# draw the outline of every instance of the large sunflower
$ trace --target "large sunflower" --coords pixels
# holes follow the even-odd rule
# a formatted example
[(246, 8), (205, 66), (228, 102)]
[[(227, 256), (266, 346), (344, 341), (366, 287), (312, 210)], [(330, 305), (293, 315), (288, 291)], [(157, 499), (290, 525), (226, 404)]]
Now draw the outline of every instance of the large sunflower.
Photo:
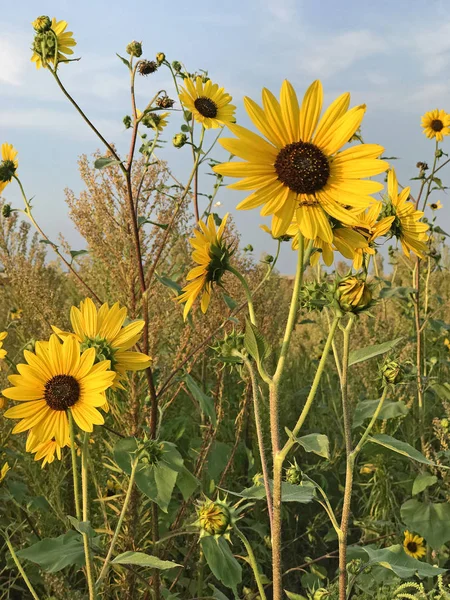
[(65, 31), (68, 25), (67, 21), (57, 21), (53, 16), (50, 30), (54, 33), (47, 32), (36, 35), (33, 47), (34, 52), (30, 61), (35, 62), (37, 70), (42, 67), (46, 68), (46, 62), (50, 62), (53, 63), (55, 59), (54, 52), (51, 52), (49, 48), (44, 61), (42, 59), (42, 52), (41, 47), (43, 35), (51, 39), (48, 35), (53, 37), (55, 33), (57, 40), (57, 62), (64, 61), (66, 60), (68, 56), (74, 53), (72, 49), (77, 44), (73, 37), (73, 32)]
[(436, 109), (425, 113), (421, 119), (421, 124), (423, 131), (427, 138), (431, 139), (435, 138), (437, 142), (442, 142), (444, 136), (450, 135), (450, 115), (443, 110)]
[(234, 114), (236, 107), (230, 104), (232, 97), (224, 91), (224, 88), (219, 88), (218, 84), (213, 84), (210, 79), (203, 83), (202, 77), (198, 76), (195, 80), (188, 78), (183, 81), (185, 88), (182, 87), (179, 97), (181, 102), (185, 108), (191, 112), (195, 120), (200, 123), (207, 129), (220, 127), (224, 125), (228, 125), (235, 122)]
[[(71, 322), (76, 338), (81, 344), (81, 349), (94, 348), (97, 363), (106, 360), (110, 360), (110, 369), (116, 373), (114, 387), (120, 386), (120, 381), (126, 377), (126, 371), (137, 371), (145, 369), (151, 365), (151, 358), (146, 354), (130, 350), (140, 339), (145, 322), (141, 320), (133, 321), (124, 327), (124, 323), (127, 316), (127, 309), (117, 302), (110, 308), (106, 302), (97, 310), (94, 303), (89, 297), (80, 303), (80, 308), (72, 306), (70, 316)], [(74, 335), (70, 332), (65, 332), (54, 326), (53, 331), (62, 339)]]
[(13, 428), (13, 434), (31, 430), (36, 439), (43, 442), (54, 439), (60, 447), (69, 442), (69, 432), (67, 411), (70, 411), (77, 425), (84, 431), (92, 431), (95, 424), (103, 424), (104, 420), (97, 408), (105, 403), (104, 391), (111, 386), (114, 379), (114, 373), (108, 370), (110, 365), (109, 360), (94, 365), (95, 350), (91, 348), (80, 354), (80, 345), (73, 335), (61, 342), (56, 335), (51, 335), (49, 342), (36, 342), (35, 353), (25, 350), (24, 356), (28, 364), (18, 364), (17, 369), (19, 374), (9, 376), (9, 381), (14, 385), (2, 392), (5, 397), (21, 402), (5, 412), (4, 417), (22, 420)]
[(185, 304), (183, 316), (186, 318), (196, 298), (201, 294), (201, 311), (206, 314), (210, 301), (213, 284), (219, 283), (227, 268), (230, 251), (222, 240), (228, 216), (228, 212), (224, 217), (218, 229), (216, 229), (213, 215), (209, 216), (206, 224), (199, 220), (198, 229), (193, 230), (195, 237), (189, 240), (193, 249), (192, 258), (198, 265), (189, 272), (186, 279), (189, 283), (183, 289), (177, 300)]
[(391, 169), (388, 174), (388, 188), (389, 202), (385, 208), (385, 216), (395, 216), (391, 226), (392, 234), (400, 241), (404, 253), (409, 257), (411, 251), (422, 259), (426, 249), (426, 242), (428, 238), (426, 232), (429, 228), (428, 224), (420, 221), (424, 213), (416, 209), (414, 204), (408, 200), (410, 193), (410, 187), (405, 187), (399, 194), (397, 180), (395, 170)]
[(423, 538), (413, 534), (406, 530), (404, 533), (404, 537), (403, 546), (406, 553), (413, 558), (419, 559), (426, 554), (426, 550), (423, 542)]
[(0, 193), (4, 190), (14, 175), (18, 167), (17, 155), (18, 153), (12, 145), (13, 144), (3, 143), (1, 147), (1, 154), (2, 160), (0, 163)]
[(358, 215), (358, 223), (353, 227), (367, 238), (367, 244), (362, 248), (355, 248), (353, 265), (356, 270), (361, 269), (363, 262), (364, 254), (373, 255), (377, 252), (373, 246), (378, 238), (387, 234), (396, 216), (386, 217), (379, 219), (380, 213), (383, 207), (381, 202), (374, 203), (368, 210)]
[(332, 243), (333, 235), (328, 215), (349, 225), (354, 221), (346, 206), (365, 210), (373, 201), (372, 194), (381, 190), (383, 185), (375, 181), (360, 179), (380, 174), (388, 168), (388, 164), (378, 159), (384, 148), (374, 144), (363, 144), (338, 152), (351, 138), (361, 124), (365, 111), (365, 104), (348, 110), (350, 95), (346, 93), (337, 98), (321, 117), (323, 94), (321, 82), (316, 80), (307, 91), (300, 108), (294, 89), (288, 81), (283, 81), (279, 103), (271, 92), (264, 88), (262, 93), (263, 109), (248, 97), (244, 99), (246, 109), (255, 126), (264, 134), (268, 141), (246, 129), (232, 123), (227, 126), (239, 139), (226, 138), (219, 140), (223, 147), (247, 162), (230, 162), (215, 166), (214, 170), (222, 175), (244, 178), (230, 187), (238, 190), (256, 190), (238, 205), (238, 209), (250, 209), (262, 206), (261, 216), (272, 215), (272, 231), (275, 237), (285, 234), (295, 215), (301, 232), (308, 239), (319, 237), (326, 242)]

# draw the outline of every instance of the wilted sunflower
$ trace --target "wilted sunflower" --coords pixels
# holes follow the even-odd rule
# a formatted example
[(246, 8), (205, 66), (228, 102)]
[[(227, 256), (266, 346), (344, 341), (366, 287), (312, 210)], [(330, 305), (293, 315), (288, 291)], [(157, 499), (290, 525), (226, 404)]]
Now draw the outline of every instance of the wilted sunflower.
[(234, 114), (236, 107), (230, 104), (232, 97), (224, 91), (224, 88), (219, 88), (218, 84), (213, 84), (210, 79), (204, 84), (202, 77), (198, 76), (195, 80), (187, 78), (183, 81), (185, 88), (181, 87), (180, 100), (184, 107), (192, 113), (194, 119), (201, 124), (207, 129), (220, 127), (224, 125), (228, 125), (235, 122)]
[[(47, 464), (51, 464), (54, 460), (56, 455), (57, 459), (61, 460), (61, 446), (53, 439), (42, 442), (30, 431), (27, 438), (26, 447), (26, 451), (35, 454), (34, 459), (36, 461), (43, 459), (41, 467), (44, 468)], [(66, 445), (70, 445), (69, 441)]]
[[(34, 52), (30, 60), (36, 63), (36, 68), (39, 69), (42, 67), (46, 68), (46, 62), (54, 63), (55, 57), (51, 45), (54, 42), (50, 41), (56, 37), (52, 34), (56, 34), (57, 44), (57, 62), (66, 60), (68, 55), (72, 55), (74, 53), (72, 49), (77, 44), (73, 37), (73, 32), (69, 32), (65, 31), (68, 25), (67, 21), (58, 21), (53, 17), (50, 30), (44, 33), (36, 35), (33, 47)], [(45, 60), (42, 60), (42, 54), (41, 45), (43, 42), (47, 50)]]
[(373, 246), (378, 238), (384, 235), (389, 231), (396, 216), (385, 217), (379, 220), (380, 213), (383, 207), (382, 202), (376, 202), (368, 210), (363, 212), (358, 215), (358, 222), (353, 228), (365, 236), (367, 243), (363, 248), (355, 248), (353, 266), (357, 271), (362, 267), (364, 254), (375, 255), (376, 251)]
[(109, 360), (94, 365), (95, 352), (92, 348), (85, 351), (80, 355), (80, 343), (71, 335), (61, 343), (56, 335), (51, 335), (49, 342), (36, 342), (35, 353), (25, 350), (24, 356), (28, 364), (18, 364), (17, 369), (19, 374), (7, 377), (13, 386), (3, 391), (3, 396), (21, 403), (5, 411), (4, 417), (22, 420), (13, 428), (13, 434), (31, 430), (36, 439), (43, 441), (55, 439), (60, 447), (69, 442), (69, 432), (67, 411), (70, 410), (77, 425), (84, 431), (92, 431), (95, 424), (103, 424), (104, 420), (97, 408), (105, 403), (104, 391), (111, 386), (115, 374), (109, 370)]
[[(140, 339), (145, 322), (141, 320), (133, 321), (124, 327), (124, 323), (127, 316), (127, 309), (117, 302), (111, 308), (105, 302), (98, 311), (94, 303), (89, 297), (80, 303), (80, 308), (72, 306), (70, 314), (71, 322), (76, 339), (80, 342), (82, 351), (92, 347), (95, 351), (95, 361), (100, 362), (106, 360), (110, 361), (110, 369), (116, 373), (114, 387), (120, 386), (120, 381), (126, 377), (126, 371), (137, 371), (145, 369), (151, 365), (151, 358), (146, 354), (130, 350)], [(72, 332), (65, 332), (54, 326), (53, 331), (62, 339), (73, 336)]]
[(219, 140), (223, 147), (247, 162), (230, 162), (215, 166), (213, 170), (225, 176), (244, 178), (228, 187), (255, 191), (238, 205), (238, 209), (250, 209), (262, 206), (261, 216), (272, 215), (272, 232), (276, 238), (286, 232), (295, 214), (301, 233), (308, 239), (319, 237), (327, 243), (332, 243), (333, 235), (328, 215), (346, 224), (353, 224), (351, 211), (345, 210), (346, 206), (363, 210), (374, 201), (370, 195), (383, 189), (382, 183), (361, 179), (382, 173), (389, 167), (385, 161), (377, 160), (384, 148), (375, 144), (362, 144), (339, 152), (360, 126), (366, 109), (364, 104), (348, 110), (351, 95), (346, 93), (337, 98), (320, 118), (323, 98), (322, 84), (317, 80), (308, 88), (300, 108), (294, 89), (288, 81), (283, 81), (279, 103), (271, 92), (264, 88), (262, 93), (263, 109), (248, 97), (244, 99), (246, 109), (255, 126), (264, 134), (268, 141), (246, 129), (232, 123), (227, 126), (239, 139), (227, 138)]
[(423, 538), (413, 534), (406, 530), (404, 533), (404, 537), (403, 546), (406, 553), (413, 558), (419, 559), (426, 554), (426, 550), (423, 542)]
[(5, 359), (7, 355), (7, 351), (4, 349), (3, 348), (3, 342), (6, 338), (8, 334), (8, 332), (4, 331), (0, 333), (0, 360), (1, 360)]
[(403, 251), (409, 258), (411, 251), (421, 258), (426, 250), (426, 242), (428, 238), (426, 232), (429, 228), (428, 224), (420, 221), (424, 213), (416, 209), (414, 204), (408, 200), (410, 193), (410, 187), (406, 187), (398, 194), (398, 184), (394, 168), (388, 172), (388, 188), (389, 202), (386, 206), (384, 212), (384, 216), (395, 216), (391, 226), (391, 232), (401, 243)]
[(198, 265), (189, 272), (186, 279), (189, 283), (184, 287), (177, 299), (180, 303), (185, 303), (183, 315), (185, 320), (197, 296), (201, 295), (201, 310), (205, 314), (210, 302), (212, 288), (214, 283), (219, 283), (228, 266), (229, 258), (231, 254), (230, 250), (222, 240), (228, 216), (228, 212), (224, 217), (217, 231), (213, 215), (209, 216), (206, 224), (199, 220), (198, 228), (194, 230), (195, 237), (189, 240), (193, 249), (192, 258)]
[(1, 147), (1, 154), (2, 160), (0, 163), (0, 194), (6, 187), (11, 180), (16, 171), (18, 167), (17, 155), (18, 153), (12, 144), (4, 143)]
[(450, 135), (450, 115), (443, 110), (436, 109), (426, 113), (422, 116), (421, 125), (423, 129), (423, 133), (430, 139), (435, 138), (439, 142), (443, 142), (443, 136)]

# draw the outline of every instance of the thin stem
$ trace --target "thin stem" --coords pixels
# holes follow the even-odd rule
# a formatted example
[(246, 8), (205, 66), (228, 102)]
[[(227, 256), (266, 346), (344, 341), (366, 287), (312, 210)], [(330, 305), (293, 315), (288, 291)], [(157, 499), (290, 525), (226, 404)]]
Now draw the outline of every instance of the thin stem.
[[(88, 473), (89, 438), (89, 433), (85, 432), (83, 437), (82, 456), (82, 514), (83, 522), (89, 522)], [(89, 593), (89, 600), (96, 600), (97, 596), (94, 580), (93, 567), (93, 560), (92, 551), (90, 545), (89, 535), (86, 533), (82, 533), (86, 565), (86, 570)]]
[(257, 436), (258, 443), (265, 489), (271, 531), (272, 529), (273, 514), (272, 499), (272, 495), (269, 480), (269, 475), (265, 448), (263, 434), (260, 397), (258, 390), (255, 371), (252, 364), (248, 358), (243, 355), (240, 355), (249, 372), (251, 380), (253, 399), (253, 403)]
[(34, 600), (39, 600), (39, 597), (33, 587), (25, 571), (22, 566), (18, 557), (10, 541), (8, 536), (4, 533), (4, 538), (7, 546), (15, 564), (16, 564), (17, 568)]
[(70, 408), (67, 413), (69, 424), (69, 431), (71, 454), (73, 481), (74, 495), (76, 515), (77, 520), (81, 522), (81, 510), (79, 494), (79, 486), (78, 475), (77, 460), (75, 442), (75, 431), (73, 418)]
[(138, 464), (138, 459), (135, 459), (132, 465), (132, 467), (128, 487), (120, 515), (111, 542), (109, 549), (102, 568), (96, 583), (97, 590), (99, 585), (107, 575), (111, 559), (123, 522), (130, 500)]
[(261, 576), (255, 556), (251, 545), (249, 541), (245, 535), (234, 525), (234, 530), (237, 535), (243, 543), (248, 553), (249, 561), (253, 571), (258, 590), (261, 600), (266, 600), (266, 596)]
[(251, 323), (256, 326), (256, 319), (253, 302), (252, 293), (246, 280), (244, 276), (237, 270), (233, 267), (229, 265), (228, 270), (236, 276), (239, 280), (243, 286), (247, 301)]
[(368, 436), (369, 436), (376, 421), (381, 411), (388, 392), (388, 386), (385, 386), (381, 397), (378, 405), (372, 417), (372, 418), (357, 445), (354, 449), (352, 453), (355, 458), (359, 453), (363, 447), (367, 440)]

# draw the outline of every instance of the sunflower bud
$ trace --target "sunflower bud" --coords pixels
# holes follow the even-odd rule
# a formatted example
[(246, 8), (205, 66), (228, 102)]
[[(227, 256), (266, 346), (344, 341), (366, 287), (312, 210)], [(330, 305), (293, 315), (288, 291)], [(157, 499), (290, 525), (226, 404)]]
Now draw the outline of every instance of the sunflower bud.
[(156, 60), (159, 66), (165, 61), (165, 54), (162, 52), (160, 52), (156, 54)]
[(182, 67), (181, 63), (178, 61), (173, 61), (172, 63), (172, 67), (175, 72), (178, 73), (181, 71)]
[(215, 346), (211, 348), (216, 351), (218, 361), (232, 366), (237, 365), (239, 366), (243, 364), (242, 358), (238, 355), (244, 353), (245, 353), (244, 342), (244, 334), (236, 331), (233, 327), (230, 333), (226, 333), (223, 339), (217, 342)]
[(400, 383), (401, 378), (402, 374), (402, 368), (399, 362), (392, 360), (387, 360), (381, 368), (382, 378), (383, 376), (383, 381), (387, 384), (395, 384)]
[(187, 140), (187, 136), (183, 133), (177, 133), (173, 138), (173, 144), (175, 148), (181, 148), (186, 144)]
[(128, 44), (126, 48), (126, 52), (131, 56), (138, 58), (142, 55), (142, 42), (133, 41), (132, 42)]
[(285, 472), (285, 478), (288, 483), (295, 485), (299, 485), (302, 481), (302, 472), (295, 459), (294, 458), (294, 463), (288, 467)]
[(175, 102), (175, 101), (166, 95), (157, 98), (156, 103), (157, 106), (164, 109), (172, 108)]
[(139, 449), (139, 459), (143, 464), (152, 465), (157, 465), (162, 457), (164, 452), (163, 445), (159, 442), (150, 439), (143, 442)]
[(368, 284), (364, 279), (354, 276), (348, 276), (341, 280), (338, 284), (336, 292), (336, 298), (341, 309), (345, 312), (349, 312), (358, 313), (368, 308), (372, 301), (372, 293)]
[(158, 67), (158, 64), (154, 61), (153, 61), (144, 60), (139, 63), (138, 70), (141, 75), (146, 76), (153, 73), (157, 71)]
[(127, 129), (131, 128), (132, 124), (132, 120), (130, 116), (128, 115), (126, 115), (123, 119), (123, 123), (126, 129)]
[(330, 593), (324, 588), (320, 588), (316, 590), (313, 596), (313, 600), (324, 600), (330, 597)]
[(16, 167), (15, 163), (11, 160), (5, 160), (0, 163), (0, 182), (10, 182), (15, 173)]
[(442, 150), (441, 149), (437, 149), (435, 152), (435, 157), (437, 158), (441, 158), (443, 155), (444, 154)]
[(264, 483), (263, 474), (261, 473), (257, 473), (253, 476), (252, 481), (254, 486), (262, 486)]
[(210, 500), (206, 500), (200, 507), (198, 511), (198, 519), (197, 523), (202, 531), (209, 535), (221, 535), (225, 534), (231, 523), (231, 516), (228, 506), (224, 503), (218, 501), (214, 502)]
[(11, 205), (9, 204), (4, 204), (2, 208), (2, 215), (5, 219), (6, 218), (10, 217), (11, 213)]
[(360, 573), (361, 567), (363, 563), (361, 559), (352, 559), (347, 565), (347, 571), (351, 574), (356, 575)]
[(39, 17), (35, 19), (32, 23), (32, 25), (34, 29), (37, 33), (44, 33), (50, 30), (52, 23), (51, 19), (47, 16), (39, 16)]

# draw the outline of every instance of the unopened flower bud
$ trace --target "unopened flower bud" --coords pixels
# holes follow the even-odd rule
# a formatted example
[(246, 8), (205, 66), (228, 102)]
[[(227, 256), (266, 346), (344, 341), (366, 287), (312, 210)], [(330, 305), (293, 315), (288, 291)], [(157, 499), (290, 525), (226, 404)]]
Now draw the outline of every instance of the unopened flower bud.
[(286, 469), (285, 476), (287, 482), (294, 485), (299, 485), (302, 480), (302, 471), (294, 459), (294, 463), (292, 464)]
[(156, 60), (159, 66), (160, 65), (165, 61), (165, 54), (162, 52), (160, 52), (156, 54)]
[(153, 73), (157, 71), (158, 67), (158, 64), (154, 61), (153, 61), (144, 60), (139, 63), (138, 70), (141, 75), (146, 76)]
[(401, 378), (402, 372), (402, 368), (399, 362), (394, 360), (390, 360), (383, 365), (381, 369), (381, 374), (382, 372), (383, 379), (386, 383), (393, 384), (399, 383)]
[(450, 424), (449, 420), (447, 418), (443, 418), (442, 420), (441, 418), (440, 424), (444, 429), (448, 429)]
[(187, 140), (187, 136), (183, 133), (177, 133), (173, 138), (173, 143), (174, 147), (179, 148), (181, 148), (186, 144)]
[(126, 48), (126, 52), (131, 56), (138, 58), (142, 55), (142, 42), (133, 41), (132, 42), (128, 44)]
[(15, 173), (16, 169), (16, 164), (11, 160), (5, 160), (0, 163), (0, 182), (10, 182)]
[(131, 128), (132, 124), (132, 120), (130, 116), (128, 115), (126, 115), (123, 119), (123, 123), (126, 129), (127, 129)]
[(440, 148), (435, 151), (435, 157), (437, 158), (441, 158), (443, 156), (443, 152)]
[(316, 590), (313, 596), (313, 600), (324, 600), (328, 598), (329, 598), (330, 595), (328, 591), (324, 588), (320, 588)]
[(181, 71), (182, 67), (181, 63), (180, 62), (175, 60), (175, 61), (172, 62), (172, 67), (174, 71), (178, 73)]
[(351, 312), (356, 313), (364, 310), (368, 308), (372, 301), (372, 293), (368, 284), (364, 279), (354, 276), (348, 276), (341, 280), (337, 286), (336, 295), (340, 308), (345, 312)]
[(198, 523), (201, 529), (210, 535), (223, 535), (227, 530), (231, 522), (230, 513), (225, 504), (207, 500), (200, 508), (198, 514)]
[(50, 30), (52, 23), (51, 19), (47, 16), (41, 16), (37, 18), (32, 22), (32, 25), (34, 29), (37, 33), (44, 33)]
[(11, 205), (9, 204), (4, 204), (2, 208), (2, 215), (5, 219), (6, 218), (10, 217), (11, 213)]

